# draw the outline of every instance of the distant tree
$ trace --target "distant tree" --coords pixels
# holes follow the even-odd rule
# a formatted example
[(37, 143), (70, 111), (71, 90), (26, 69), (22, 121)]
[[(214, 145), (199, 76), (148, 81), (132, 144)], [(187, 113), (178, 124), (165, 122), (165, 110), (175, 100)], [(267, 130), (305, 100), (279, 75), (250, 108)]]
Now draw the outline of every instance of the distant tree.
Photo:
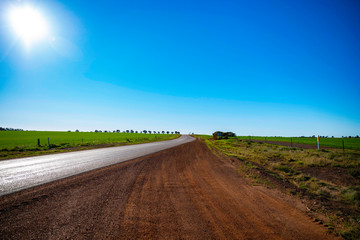
[(149, 130), (150, 131), (148, 131), (150, 135), (151, 133), (153, 132)]
[(231, 132), (225, 132), (225, 136), (230, 137), (234, 137), (237, 135), (235, 133)]
[(130, 130), (131, 133), (134, 133), (134, 130)]
[(105, 130), (103, 131), (106, 133), (109, 131)]
[(146, 134), (147, 132), (147, 130), (142, 130), (144, 131), (142, 132)]
[(359, 138), (359, 135), (356, 135), (355, 138)]
[(98, 133), (96, 132), (98, 132), (97, 128), (94, 132)]
[(79, 132), (78, 128), (77, 130), (76, 128), (75, 132)]
[(165, 134), (165, 131), (162, 131), (162, 134)]
[(168, 134), (169, 134), (169, 131), (165, 132)]
[(350, 135), (348, 138), (352, 138)]
[(135, 133), (138, 133), (138, 131), (135, 131)]
[(174, 132), (171, 132), (171, 134), (174, 134)]
[(129, 130), (126, 130), (126, 133), (129, 133)]
[(120, 130), (116, 130), (117, 133), (120, 133)]
[[(235, 133), (231, 132), (225, 132), (217, 131), (213, 133), (213, 138), (214, 140), (221, 139), (228, 139), (230, 137), (235, 137), (236, 135)], [(194, 134), (193, 132), (192, 134)]]
[(68, 132), (71, 132), (71, 130), (68, 130)]

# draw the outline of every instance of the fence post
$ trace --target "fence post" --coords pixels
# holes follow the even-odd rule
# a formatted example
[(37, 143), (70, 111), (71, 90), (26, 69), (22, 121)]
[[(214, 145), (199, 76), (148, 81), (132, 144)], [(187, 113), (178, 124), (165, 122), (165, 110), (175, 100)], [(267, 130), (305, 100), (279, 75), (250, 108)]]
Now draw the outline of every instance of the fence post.
[(40, 147), (40, 139), (38, 139), (38, 147)]

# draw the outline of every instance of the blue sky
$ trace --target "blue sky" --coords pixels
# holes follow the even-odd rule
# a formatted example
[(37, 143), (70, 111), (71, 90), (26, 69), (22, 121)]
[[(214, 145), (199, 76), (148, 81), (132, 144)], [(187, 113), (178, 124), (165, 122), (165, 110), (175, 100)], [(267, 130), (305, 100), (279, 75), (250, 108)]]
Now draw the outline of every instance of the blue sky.
[[(86, 130), (103, 129), (166, 130), (209, 134), (217, 130), (232, 131), (239, 135), (280, 135), (284, 136), (317, 135), (360, 135), (360, 4), (356, 1), (142, 1), (39, 1), (13, 1), (7, 0), (0, 3), (0, 126), (41, 130)], [(48, 38), (27, 49), (12, 31), (5, 17), (10, 7), (27, 4), (42, 12), (50, 28)]]

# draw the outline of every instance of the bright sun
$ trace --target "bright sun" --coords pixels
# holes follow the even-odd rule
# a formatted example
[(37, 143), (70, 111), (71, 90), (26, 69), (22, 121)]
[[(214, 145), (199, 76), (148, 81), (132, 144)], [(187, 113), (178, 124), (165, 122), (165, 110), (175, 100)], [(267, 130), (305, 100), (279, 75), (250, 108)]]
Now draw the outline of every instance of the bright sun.
[(16, 35), (23, 40), (26, 45), (28, 46), (35, 42), (40, 40), (46, 37), (48, 33), (48, 25), (45, 19), (39, 11), (29, 6), (24, 6), (22, 7), (15, 8), (10, 11), (9, 18), (11, 26)]

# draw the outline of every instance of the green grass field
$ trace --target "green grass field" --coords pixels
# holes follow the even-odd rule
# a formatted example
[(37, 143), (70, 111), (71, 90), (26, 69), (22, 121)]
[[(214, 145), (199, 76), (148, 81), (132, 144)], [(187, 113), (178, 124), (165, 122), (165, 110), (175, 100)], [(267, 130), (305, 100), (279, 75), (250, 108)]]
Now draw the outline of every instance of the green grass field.
[[(323, 146), (337, 148), (342, 148), (343, 140), (344, 142), (344, 147), (347, 149), (360, 149), (360, 138), (320, 138), (320, 146)], [(305, 137), (272, 137), (250, 136), (239, 136), (236, 138), (243, 139), (254, 140), (273, 141), (290, 142), (304, 144), (308, 144), (312, 145), (317, 146), (317, 138)]]
[[(121, 133), (103, 132), (99, 133), (91, 132), (66, 132), (44, 131), (0, 131), (0, 159), (4, 159), (37, 155), (74, 150), (79, 150), (96, 147), (101, 147), (143, 143), (166, 140), (173, 139), (179, 136), (179, 134), (154, 134), (132, 133)], [(40, 146), (38, 146), (38, 139), (40, 139)]]
[(92, 145), (128, 142), (135, 143), (155, 141), (171, 139), (178, 135), (164, 134), (152, 134), (130, 133), (112, 133), (78, 132), (65, 132), (43, 131), (0, 131), (0, 150), (5, 148), (10, 149), (15, 147), (28, 149), (29, 148), (36, 148), (39, 138), (41, 146), (48, 145), (48, 137), (51, 144), (58, 145), (65, 144), (70, 146), (80, 144)]

